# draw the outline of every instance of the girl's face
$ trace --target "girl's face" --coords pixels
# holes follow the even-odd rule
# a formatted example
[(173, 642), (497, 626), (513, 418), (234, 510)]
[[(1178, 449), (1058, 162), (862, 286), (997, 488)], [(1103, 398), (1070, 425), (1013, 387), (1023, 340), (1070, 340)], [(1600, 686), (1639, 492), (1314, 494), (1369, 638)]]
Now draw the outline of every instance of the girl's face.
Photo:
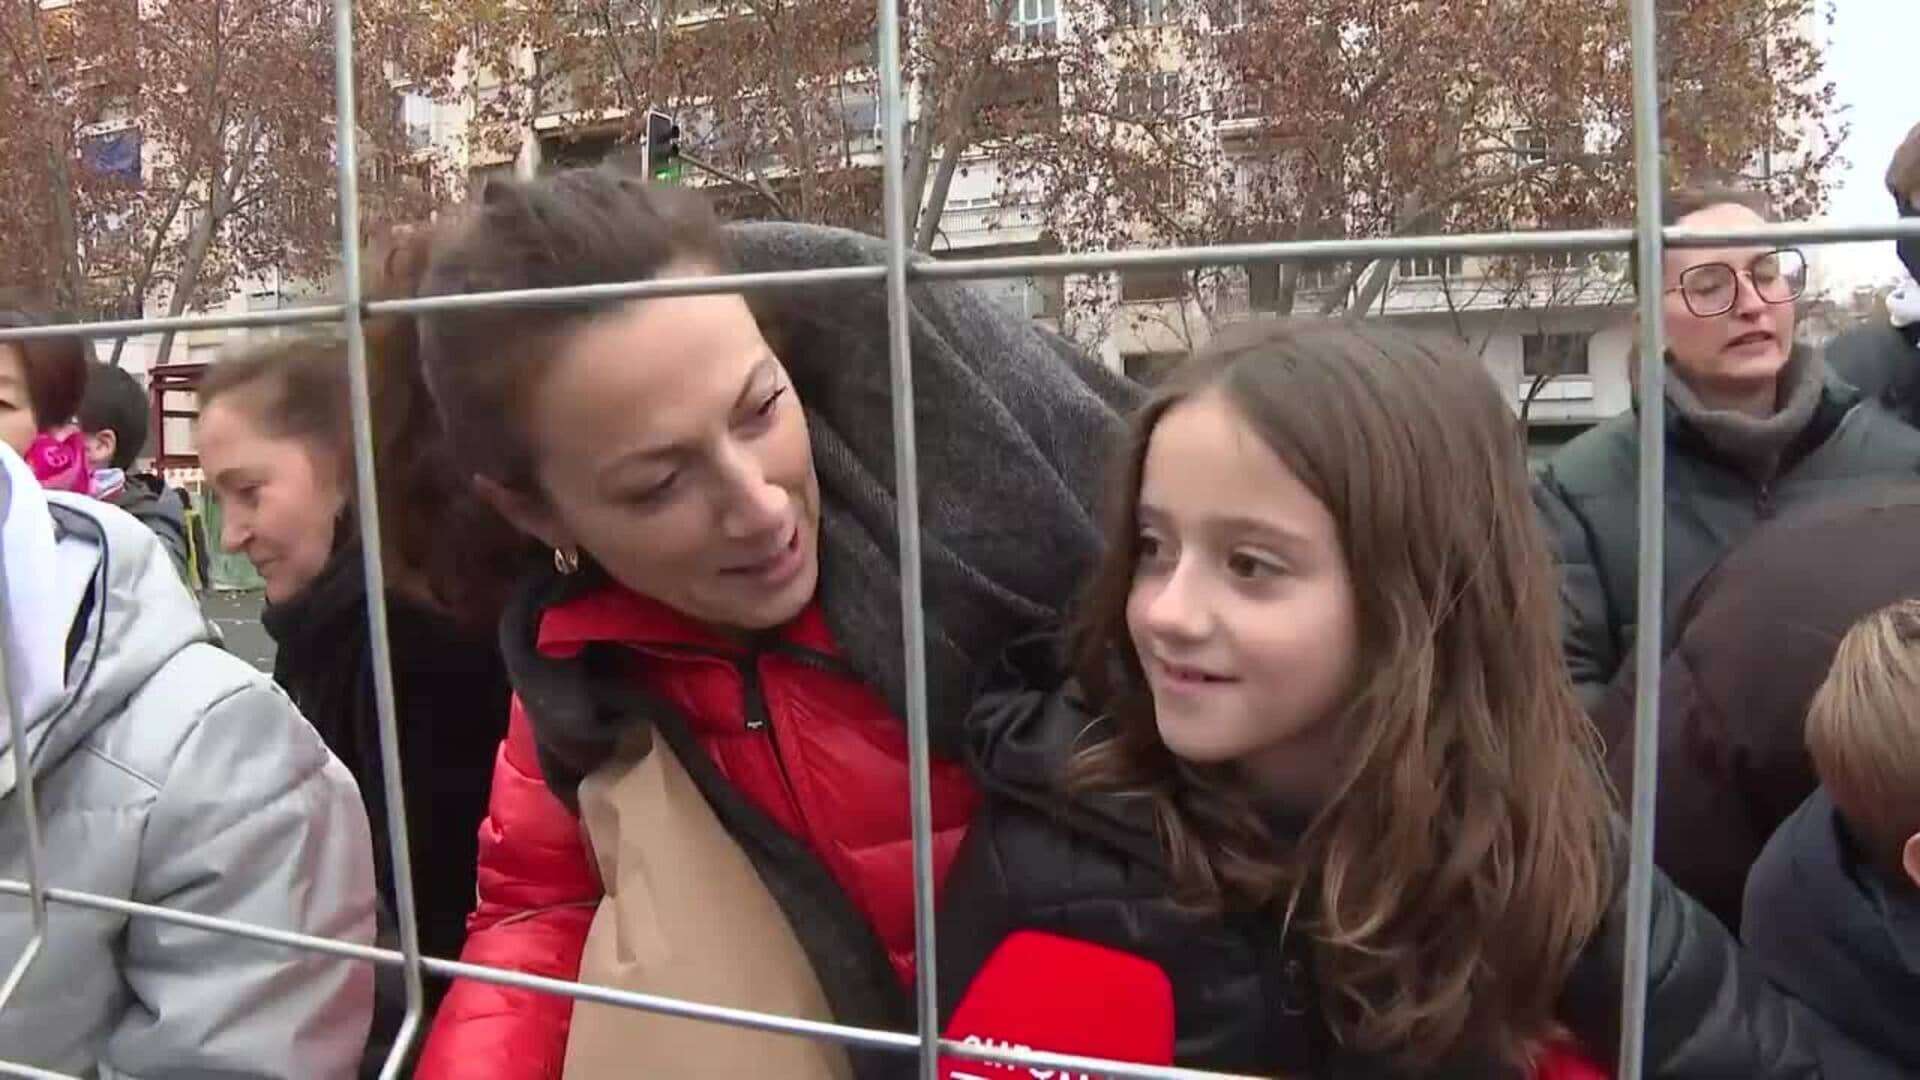
[(8, 345), (0, 345), (0, 441), (24, 457), (38, 432), (28, 392), (24, 360), (19, 349)]
[(1178, 757), (1197, 764), (1238, 766), (1257, 789), (1279, 797), (1318, 798), (1338, 771), (1329, 723), (1354, 686), (1359, 634), (1355, 594), (1336, 522), (1327, 508), (1292, 472), (1218, 391), (1209, 391), (1171, 408), (1158, 423), (1148, 444), (1138, 505), (1140, 555), (1127, 609), (1128, 629), (1151, 688), (1159, 736)]
[(552, 548), (582, 551), (621, 584), (712, 627), (743, 632), (771, 628), (794, 618), (813, 596), (818, 578), (819, 492), (804, 413), (785, 368), (767, 344), (743, 298), (725, 294), (640, 300), (592, 321), (568, 337), (528, 401), (528, 431), (543, 499), (535, 501), (483, 482), (482, 487), (511, 521)]
[(219, 543), (225, 552), (245, 554), (265, 580), (267, 601), (282, 604), (299, 596), (324, 569), (332, 554), (336, 524), (348, 498), (343, 476), (323, 467), (304, 439), (271, 435), (257, 422), (246, 390), (238, 390), (204, 408), (194, 435), (202, 467), (221, 503), (223, 519)]

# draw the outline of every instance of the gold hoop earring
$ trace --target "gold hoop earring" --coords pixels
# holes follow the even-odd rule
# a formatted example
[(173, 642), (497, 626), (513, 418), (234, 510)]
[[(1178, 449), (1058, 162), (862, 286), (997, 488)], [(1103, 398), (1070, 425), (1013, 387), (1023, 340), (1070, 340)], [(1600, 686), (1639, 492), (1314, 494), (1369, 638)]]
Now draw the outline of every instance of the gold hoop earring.
[(580, 562), (580, 557), (577, 550), (571, 551), (555, 548), (553, 552), (553, 566), (560, 575), (571, 576), (579, 570)]

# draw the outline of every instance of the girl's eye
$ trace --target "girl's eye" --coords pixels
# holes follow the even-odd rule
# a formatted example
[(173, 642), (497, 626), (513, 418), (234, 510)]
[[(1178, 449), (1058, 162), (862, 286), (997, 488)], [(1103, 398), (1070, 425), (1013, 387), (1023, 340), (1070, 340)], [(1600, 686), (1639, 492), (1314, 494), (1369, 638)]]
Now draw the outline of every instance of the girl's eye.
[(780, 401), (788, 391), (788, 387), (783, 386), (768, 396), (755, 412), (756, 417), (763, 418), (770, 416)]
[(646, 505), (657, 502), (666, 497), (674, 489), (680, 473), (675, 472), (651, 486), (628, 495), (626, 501), (636, 505)]
[(1282, 568), (1267, 559), (1246, 552), (1235, 552), (1229, 556), (1227, 563), (1228, 570), (1234, 577), (1246, 580), (1259, 580), (1283, 574)]
[(1162, 541), (1156, 536), (1151, 533), (1142, 532), (1136, 540), (1138, 559), (1143, 563), (1156, 560), (1162, 555), (1164, 548)]

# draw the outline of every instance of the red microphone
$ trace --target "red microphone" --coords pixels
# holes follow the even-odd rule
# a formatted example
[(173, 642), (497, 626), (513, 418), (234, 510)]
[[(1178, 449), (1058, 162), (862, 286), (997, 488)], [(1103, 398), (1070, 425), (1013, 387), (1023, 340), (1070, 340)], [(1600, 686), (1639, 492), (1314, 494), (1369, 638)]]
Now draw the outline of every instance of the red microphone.
[[(1080, 941), (1033, 931), (1020, 931), (1008, 936), (993, 952), (955, 1010), (945, 1033), (946, 1038), (985, 1048), (1041, 1051), (1144, 1064), (1172, 1064), (1174, 1044), (1174, 1010), (1171, 983), (1158, 965), (1137, 956)], [(942, 1055), (939, 1080), (1080, 1080), (1073, 1073)]]

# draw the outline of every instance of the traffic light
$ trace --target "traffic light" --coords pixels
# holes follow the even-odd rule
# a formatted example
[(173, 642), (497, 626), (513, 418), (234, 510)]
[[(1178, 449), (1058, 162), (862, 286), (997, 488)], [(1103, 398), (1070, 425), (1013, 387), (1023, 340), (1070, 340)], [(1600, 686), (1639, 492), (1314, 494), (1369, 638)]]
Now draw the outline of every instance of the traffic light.
[(681, 130), (670, 115), (650, 110), (646, 116), (646, 137), (643, 164), (646, 175), (656, 182), (677, 182), (681, 174), (680, 145)]

